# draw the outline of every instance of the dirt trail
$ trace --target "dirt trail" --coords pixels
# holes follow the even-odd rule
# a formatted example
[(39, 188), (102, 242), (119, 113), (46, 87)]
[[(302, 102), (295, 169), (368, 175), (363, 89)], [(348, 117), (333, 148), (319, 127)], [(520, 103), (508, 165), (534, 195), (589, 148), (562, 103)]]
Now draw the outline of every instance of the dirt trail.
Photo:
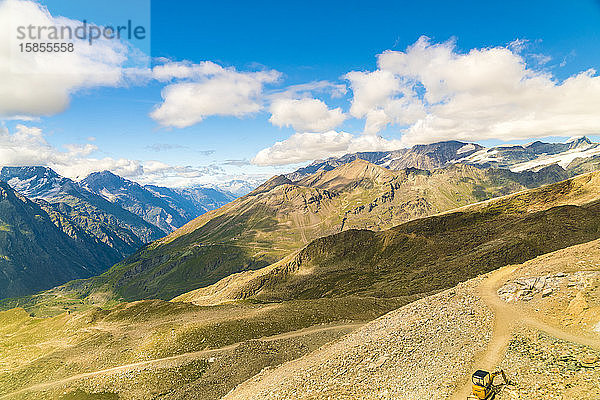
[[(500, 303), (502, 301), (496, 294), (497, 287), (516, 269), (516, 266), (512, 266), (503, 268), (491, 274), (491, 276), (481, 283), (478, 289), (478, 294), (492, 310), (494, 314), (494, 325), (491, 338), (486, 348), (479, 353), (475, 355), (477, 369), (481, 369), (492, 370), (500, 361), (510, 340), (515, 321), (515, 315)], [(470, 373), (461, 386), (449, 399), (452, 400), (465, 400), (471, 392)]]
[[(9, 399), (15, 396), (29, 392), (49, 389), (58, 386), (70, 383), (75, 381), (100, 375), (116, 373), (142, 369), (149, 367), (158, 367), (165, 366), (170, 362), (203, 357), (213, 354), (235, 349), (238, 346), (246, 342), (239, 342), (221, 348), (197, 351), (156, 359), (127, 364), (96, 371), (74, 375), (63, 379), (37, 384), (6, 394), (0, 395), (0, 399)], [(365, 323), (353, 323), (349, 324), (338, 324), (318, 325), (294, 331), (256, 339), (249, 339), (258, 341), (269, 342), (287, 339), (321, 332), (346, 329), (353, 330), (360, 328)]]
[[(505, 351), (511, 339), (513, 328), (518, 324), (527, 326), (549, 334), (559, 339), (587, 346), (600, 351), (600, 339), (579, 335), (572, 334), (564, 331), (559, 328), (542, 322), (514, 306), (503, 301), (497, 294), (498, 289), (512, 274), (519, 266), (507, 266), (495, 271), (478, 286), (477, 295), (491, 308), (494, 314), (494, 324), (492, 336), (486, 348), (475, 356), (476, 364), (472, 374), (476, 369), (493, 370), (499, 364), (504, 356)], [(450, 396), (448, 400), (465, 400), (471, 392), (470, 373), (459, 389)]]

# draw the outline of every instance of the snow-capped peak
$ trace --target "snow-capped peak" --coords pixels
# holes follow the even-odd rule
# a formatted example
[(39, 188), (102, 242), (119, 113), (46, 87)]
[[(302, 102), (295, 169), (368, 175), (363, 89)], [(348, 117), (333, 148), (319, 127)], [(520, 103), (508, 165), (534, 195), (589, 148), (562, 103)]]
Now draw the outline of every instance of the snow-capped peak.
[(580, 135), (578, 136), (574, 136), (565, 141), (565, 144), (570, 144), (575, 143), (579, 144), (582, 143), (591, 144), (591, 141), (585, 136)]

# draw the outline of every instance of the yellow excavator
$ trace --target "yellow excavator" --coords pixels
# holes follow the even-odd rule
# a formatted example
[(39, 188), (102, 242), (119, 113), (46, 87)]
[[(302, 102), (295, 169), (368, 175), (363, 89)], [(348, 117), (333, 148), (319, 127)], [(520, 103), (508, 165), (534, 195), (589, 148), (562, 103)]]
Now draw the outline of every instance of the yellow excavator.
[[(467, 400), (492, 400), (504, 385), (509, 384), (509, 382), (503, 370), (499, 370), (491, 373), (483, 370), (477, 370), (472, 376), (472, 394), (467, 397)], [(494, 383), (494, 381), (497, 376), (502, 376), (502, 383)]]

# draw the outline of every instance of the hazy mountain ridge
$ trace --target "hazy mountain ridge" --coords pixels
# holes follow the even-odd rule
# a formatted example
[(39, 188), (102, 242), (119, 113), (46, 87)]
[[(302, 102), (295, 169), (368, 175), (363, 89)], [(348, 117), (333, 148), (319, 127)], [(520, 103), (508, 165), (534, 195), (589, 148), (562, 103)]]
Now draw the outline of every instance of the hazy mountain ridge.
[(108, 171), (104, 171), (91, 174), (79, 183), (83, 187), (100, 196), (141, 217), (146, 221), (160, 228), (167, 233), (171, 232), (207, 211), (215, 209), (234, 199), (232, 195), (214, 189), (199, 187), (180, 189), (173, 189), (151, 185), (144, 186), (118, 176)]
[(163, 197), (159, 197), (139, 184), (125, 179), (107, 171), (93, 173), (81, 181), (80, 185), (91, 192), (141, 217), (146, 221), (158, 227), (166, 233), (170, 232), (197, 215), (190, 215), (188, 210), (175, 209)]
[(188, 216), (193, 216), (188, 221), (204, 213), (219, 208), (238, 197), (228, 192), (219, 190), (214, 188), (199, 186), (195, 186), (184, 188), (169, 188), (152, 185), (146, 185), (143, 187), (167, 201), (173, 208), (180, 210)]
[(233, 195), (235, 197), (240, 197), (245, 195), (249, 193), (257, 187), (264, 182), (264, 179), (256, 178), (249, 178), (245, 179), (235, 179), (224, 182), (219, 183), (215, 183), (206, 187), (212, 188), (221, 192)]

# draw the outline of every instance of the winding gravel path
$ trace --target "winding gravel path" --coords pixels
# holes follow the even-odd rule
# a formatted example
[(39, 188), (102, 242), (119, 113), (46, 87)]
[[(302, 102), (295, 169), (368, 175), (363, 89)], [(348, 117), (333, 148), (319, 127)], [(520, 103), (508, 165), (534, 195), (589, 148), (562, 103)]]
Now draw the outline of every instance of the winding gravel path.
[[(575, 343), (588, 346), (600, 351), (600, 339), (589, 336), (577, 335), (564, 331), (557, 327), (549, 325), (540, 321), (512, 305), (503, 301), (497, 294), (499, 287), (511, 276), (518, 266), (507, 266), (492, 272), (489, 277), (478, 286), (478, 294), (493, 311), (494, 315), (494, 325), (492, 337), (487, 346), (477, 357), (476, 369), (493, 370), (501, 361), (512, 337), (513, 330), (518, 323), (549, 334), (556, 338)], [(451, 396), (448, 400), (465, 400), (472, 390), (469, 376), (464, 385)]]

